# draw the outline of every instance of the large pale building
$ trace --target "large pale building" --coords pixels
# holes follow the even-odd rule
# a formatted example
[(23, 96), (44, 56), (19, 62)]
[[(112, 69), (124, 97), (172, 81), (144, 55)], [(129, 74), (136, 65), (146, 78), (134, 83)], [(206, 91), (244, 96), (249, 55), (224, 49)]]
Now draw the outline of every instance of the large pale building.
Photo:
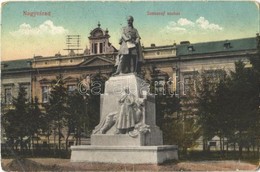
[[(106, 77), (110, 77), (114, 70), (114, 66), (116, 58), (117, 51), (109, 41), (110, 37), (107, 30), (103, 30), (98, 23), (98, 27), (92, 30), (89, 37), (89, 50), (87, 47), (83, 53), (78, 54), (71, 51), (66, 55), (57, 54), (49, 57), (36, 56), (32, 58), (12, 61), (2, 61), (1, 68), (1, 85), (2, 107), (3, 110), (11, 105), (12, 101), (12, 97), (16, 97), (19, 85), (25, 86), (29, 98), (38, 97), (40, 103), (44, 103), (48, 102), (49, 93), (51, 81), (58, 75), (63, 75), (68, 91), (75, 89), (79, 80), (83, 80), (97, 73), (104, 75)], [(143, 54), (145, 61), (142, 67), (146, 77), (150, 80), (156, 70), (158, 79), (164, 82), (166, 78), (172, 82), (172, 89), (177, 95), (181, 96), (185, 95), (188, 89), (193, 86), (190, 81), (192, 78), (192, 73), (203, 70), (212, 71), (221, 69), (230, 70), (234, 70), (234, 62), (240, 60), (244, 61), (250, 67), (250, 58), (255, 57), (259, 58), (260, 50), (260, 36), (258, 35), (255, 37), (232, 40), (227, 40), (211, 42), (197, 43), (191, 43), (185, 40), (179, 44), (175, 44), (163, 46), (157, 46), (153, 44), (149, 47), (143, 47)]]

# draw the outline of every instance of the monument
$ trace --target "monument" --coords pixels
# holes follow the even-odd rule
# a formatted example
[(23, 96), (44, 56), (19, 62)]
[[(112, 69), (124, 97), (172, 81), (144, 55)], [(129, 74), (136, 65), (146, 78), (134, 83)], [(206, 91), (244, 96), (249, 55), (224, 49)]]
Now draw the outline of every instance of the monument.
[(109, 79), (105, 84), (105, 91), (103, 95), (101, 95), (100, 113), (100, 122), (93, 131), (91, 137), (91, 145), (71, 146), (71, 162), (90, 162), (113, 163), (145, 164), (149, 163), (156, 164), (171, 160), (178, 160), (178, 149), (176, 145), (163, 145), (162, 133), (156, 123), (155, 96), (149, 93), (149, 85), (142, 79), (137, 76), (141, 64), (142, 58), (140, 46), (140, 37), (137, 30), (133, 26), (133, 17), (129, 16), (127, 19), (128, 26), (124, 27), (120, 41), (121, 46), (118, 55), (116, 72)]

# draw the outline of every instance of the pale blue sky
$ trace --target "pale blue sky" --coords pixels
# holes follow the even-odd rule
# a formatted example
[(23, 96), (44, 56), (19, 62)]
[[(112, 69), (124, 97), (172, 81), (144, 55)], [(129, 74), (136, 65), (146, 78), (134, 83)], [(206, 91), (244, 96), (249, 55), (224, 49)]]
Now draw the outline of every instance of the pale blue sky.
[[(252, 37), (258, 32), (259, 22), (258, 15), (259, 11), (255, 3), (251, 1), (245, 2), (238, 1), (226, 2), (199, 1), (195, 2), (186, 1), (180, 2), (132, 2), (95, 2), (90, 1), (86, 2), (9, 2), (2, 6), (2, 60), (27, 58), (31, 58), (35, 55), (51, 56), (59, 51), (63, 54), (68, 53), (62, 50), (65, 48), (65, 36), (68, 34), (79, 34), (82, 38), (82, 49), (88, 44), (88, 40), (89, 32), (97, 26), (99, 20), (101, 24), (101, 28), (105, 29), (108, 28), (111, 37), (110, 42), (118, 49), (118, 39), (120, 36), (120, 30), (122, 26), (126, 25), (126, 16), (131, 15), (135, 18), (134, 25), (138, 30), (142, 38), (141, 40), (144, 46), (148, 46), (152, 43), (159, 45), (167, 45), (186, 40), (193, 42), (191, 43)], [(33, 12), (51, 12), (51, 16), (40, 16), (32, 17), (23, 15), (24, 11)], [(179, 13), (179, 15), (166, 15), (162, 16), (154, 15), (148, 15), (148, 12), (165, 12)]]

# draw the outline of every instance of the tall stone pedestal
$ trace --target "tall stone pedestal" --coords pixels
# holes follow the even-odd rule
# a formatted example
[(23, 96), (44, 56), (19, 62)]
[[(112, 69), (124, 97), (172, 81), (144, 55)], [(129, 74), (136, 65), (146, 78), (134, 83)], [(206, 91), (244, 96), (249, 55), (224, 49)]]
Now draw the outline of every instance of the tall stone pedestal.
[[(124, 163), (142, 164), (149, 163), (162, 163), (166, 161), (178, 159), (177, 146), (173, 145), (163, 145), (162, 133), (158, 126), (156, 126), (156, 120), (155, 99), (154, 95), (148, 94), (149, 90), (149, 85), (143, 80), (133, 74), (126, 74), (112, 77), (105, 83), (105, 93), (101, 96), (100, 115), (100, 122), (91, 135), (91, 146), (71, 146), (72, 153), (71, 156), (71, 162), (89, 162)], [(138, 113), (134, 129), (124, 134), (120, 134), (117, 125), (121, 108), (119, 101), (124, 94), (125, 88), (128, 88), (130, 92), (135, 98)]]

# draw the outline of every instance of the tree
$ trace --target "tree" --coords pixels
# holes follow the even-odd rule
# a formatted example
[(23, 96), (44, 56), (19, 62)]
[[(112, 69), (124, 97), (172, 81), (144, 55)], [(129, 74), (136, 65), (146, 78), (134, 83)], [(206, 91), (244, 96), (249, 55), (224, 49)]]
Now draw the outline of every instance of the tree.
[(44, 117), (45, 118), (41, 119), (41, 128), (42, 130), (41, 135), (46, 136), (47, 138), (47, 143), (50, 144), (50, 137), (53, 133), (53, 118), (52, 114), (49, 113), (51, 109), (50, 107), (51, 105), (47, 103), (42, 105), (44, 107), (45, 111), (44, 113), (43, 111), (43, 115)]
[(66, 117), (68, 131), (66, 139), (66, 150), (68, 147), (68, 139), (70, 135), (71, 132), (73, 132), (76, 139), (76, 145), (80, 144), (81, 138), (81, 136), (84, 132), (84, 128), (87, 122), (89, 121), (86, 110), (87, 103), (87, 99), (76, 90), (75, 91), (69, 94), (68, 97), (68, 111)]
[(255, 70), (259, 75), (260, 71), (260, 48), (259, 46), (258, 54), (255, 56), (250, 58), (250, 62), (252, 63), (253, 70)]
[(175, 129), (176, 119), (176, 114), (180, 107), (180, 102), (178, 98), (174, 95), (156, 95), (156, 123), (161, 129), (163, 133), (164, 144), (176, 144), (178, 141), (178, 137), (176, 137), (173, 133)]
[(231, 79), (230, 88), (230, 101), (229, 108), (232, 109), (231, 114), (233, 120), (236, 137), (239, 147), (240, 156), (242, 156), (242, 149), (248, 141), (248, 137), (250, 134), (250, 128), (254, 128), (258, 126), (259, 122), (259, 115), (257, 114), (259, 109), (259, 94), (258, 96), (259, 90), (259, 83), (257, 78), (257, 74), (250, 68), (245, 68), (245, 64), (241, 61), (235, 62), (235, 71), (231, 72), (230, 81)]
[(30, 123), (28, 123), (29, 116), (28, 113), (29, 106), (28, 101), (26, 97), (27, 94), (24, 87), (20, 86), (19, 87), (19, 91), (18, 96), (17, 98), (13, 98), (13, 105), (14, 109), (9, 110), (3, 117), (3, 124), (5, 131), (6, 136), (8, 139), (8, 141), (12, 146), (15, 145), (17, 146), (20, 145), (22, 151), (24, 147), (24, 141), (25, 137), (30, 135)]
[[(220, 140), (220, 146), (221, 150), (224, 150), (224, 138), (228, 138), (230, 141), (234, 140), (233, 135), (234, 131), (233, 118), (231, 114), (232, 110), (229, 106), (231, 93), (229, 86), (230, 84), (230, 79), (226, 77), (226, 73), (223, 78), (221, 78), (219, 82), (215, 91), (215, 95), (213, 99), (214, 110), (215, 118), (215, 125), (216, 135), (219, 136)], [(228, 148), (228, 143), (227, 145), (227, 150)]]
[(221, 142), (221, 150), (224, 150), (224, 137), (228, 138), (239, 145), (239, 149), (240, 157), (242, 154), (242, 148), (252, 145), (250, 142), (256, 134), (254, 128), (256, 129), (259, 124), (259, 116), (257, 113), (259, 109), (258, 107), (259, 101), (258, 94), (260, 90), (256, 72), (251, 68), (245, 68), (245, 64), (241, 61), (235, 62), (235, 71), (231, 71), (230, 76), (228, 76), (224, 73), (217, 82), (210, 81), (212, 77), (206, 77), (202, 75), (200, 86), (198, 88), (198, 94), (197, 103), (199, 120), (203, 130), (203, 136), (208, 139), (216, 135), (220, 137)]
[(38, 136), (41, 131), (39, 130), (44, 128), (44, 122), (43, 124), (44, 115), (41, 111), (39, 107), (39, 104), (38, 99), (36, 96), (33, 100), (32, 98), (28, 111), (28, 121), (30, 125), (28, 126), (29, 128), (29, 134), (32, 141), (33, 146), (34, 144), (34, 138), (36, 138), (37, 139), (37, 143), (38, 145)]
[(207, 141), (217, 134), (216, 117), (214, 103), (213, 99), (215, 95), (214, 94), (216, 89), (216, 85), (214, 81), (213, 80), (214, 78), (206, 71), (202, 71), (202, 72), (197, 79), (196, 92), (197, 90), (196, 97), (196, 106), (199, 123), (200, 127), (201, 126), (203, 138), (203, 150), (207, 150), (208, 149), (207, 145)]
[(46, 113), (52, 117), (51, 120), (52, 120), (55, 137), (57, 132), (58, 135), (58, 148), (60, 151), (61, 147), (61, 141), (62, 137), (64, 137), (62, 133), (62, 129), (64, 128), (65, 122), (65, 116), (67, 112), (67, 91), (63, 79), (62, 75), (58, 75), (55, 80), (52, 81), (51, 89), (50, 94), (49, 102), (47, 106), (46, 107)]
[[(252, 68), (256, 74), (258, 79), (257, 78), (258, 84), (258, 88), (260, 88), (260, 44), (259, 35), (258, 38), (258, 55), (256, 56), (251, 58), (250, 60), (252, 64)], [(258, 117), (258, 123), (256, 127), (257, 128), (253, 128), (252, 131), (255, 132), (254, 136), (254, 140), (253, 149), (256, 144), (257, 148), (257, 149), (259, 153), (260, 143), (260, 131), (259, 133), (260, 129), (260, 90), (257, 94), (259, 95), (259, 99), (258, 103), (259, 101)]]

